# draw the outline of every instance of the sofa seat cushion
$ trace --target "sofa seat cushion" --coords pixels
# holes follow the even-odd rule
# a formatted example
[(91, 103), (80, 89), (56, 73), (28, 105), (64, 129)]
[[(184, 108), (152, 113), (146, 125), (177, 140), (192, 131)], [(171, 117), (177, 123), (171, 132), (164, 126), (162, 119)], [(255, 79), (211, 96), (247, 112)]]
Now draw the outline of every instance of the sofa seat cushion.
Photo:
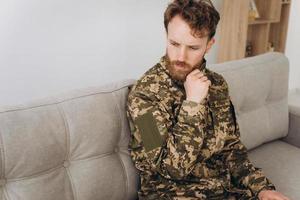
[(300, 164), (300, 149), (281, 140), (276, 140), (276, 141), (265, 144), (256, 148), (249, 152), (249, 159), (253, 162), (255, 166), (262, 168), (267, 177), (274, 183), (278, 191), (282, 192), (284, 194), (290, 194), (287, 196), (291, 199), (300, 199), (300, 192), (299, 188), (300, 182), (300, 172), (299, 168)]

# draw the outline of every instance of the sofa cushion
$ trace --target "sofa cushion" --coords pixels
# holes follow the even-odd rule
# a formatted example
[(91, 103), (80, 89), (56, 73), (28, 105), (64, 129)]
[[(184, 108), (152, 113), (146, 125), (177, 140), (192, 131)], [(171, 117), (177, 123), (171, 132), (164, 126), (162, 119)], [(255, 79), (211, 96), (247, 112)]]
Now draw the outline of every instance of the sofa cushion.
[(300, 163), (300, 149), (294, 146), (280, 140), (276, 140), (276, 141), (265, 144), (249, 152), (249, 159), (253, 162), (255, 166), (261, 167), (266, 175), (275, 185), (277, 190), (284, 194), (288, 194), (289, 199), (300, 199), (300, 192), (299, 188), (300, 182), (300, 173), (299, 169)]
[(137, 175), (128, 152), (129, 131), (125, 111), (125, 105), (128, 90), (127, 86), (133, 84), (132, 80), (109, 85), (109, 87), (91, 88), (72, 92), (36, 102), (30, 104), (0, 109), (0, 186), (0, 192), (1, 198), (13, 200), (21, 199), (26, 200), (69, 200), (73, 199), (82, 200), (109, 199), (136, 199)]
[(287, 58), (282, 53), (268, 53), (262, 55), (244, 59), (210, 66), (211, 69), (223, 75), (229, 86), (229, 91), (236, 113), (237, 119), (241, 132), (241, 139), (248, 149), (251, 149), (264, 143), (270, 141), (286, 136), (288, 132), (288, 78), (289, 66)]
[(289, 93), (289, 132), (287, 136), (283, 140), (288, 143), (298, 147), (300, 148), (300, 89), (296, 88), (298, 89), (292, 90)]

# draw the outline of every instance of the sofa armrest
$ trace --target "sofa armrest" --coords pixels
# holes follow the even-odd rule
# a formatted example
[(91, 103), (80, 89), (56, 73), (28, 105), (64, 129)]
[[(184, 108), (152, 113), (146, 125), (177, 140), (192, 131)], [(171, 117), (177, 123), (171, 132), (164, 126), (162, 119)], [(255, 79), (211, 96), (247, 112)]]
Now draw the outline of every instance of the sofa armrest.
[(286, 136), (283, 140), (290, 144), (291, 144), (300, 148), (300, 90), (298, 89), (294, 90), (289, 93), (289, 104), (289, 129), (287, 137)]

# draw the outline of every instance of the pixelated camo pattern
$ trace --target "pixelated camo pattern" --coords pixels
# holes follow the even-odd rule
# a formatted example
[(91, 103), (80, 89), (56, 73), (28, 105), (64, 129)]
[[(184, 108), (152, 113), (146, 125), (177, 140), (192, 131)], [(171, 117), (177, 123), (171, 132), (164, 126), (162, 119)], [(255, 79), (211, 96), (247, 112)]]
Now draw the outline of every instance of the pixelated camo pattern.
[(159, 63), (146, 72), (131, 89), (128, 97), (127, 114), (132, 135), (129, 148), (134, 163), (140, 174), (141, 187), (138, 193), (140, 199), (154, 200), (162, 199), (183, 200), (206, 199), (257, 199), (258, 192), (263, 189), (275, 189), (274, 185), (265, 177), (260, 168), (255, 168), (248, 158), (246, 148), (240, 141), (239, 127), (235, 117), (234, 108), (230, 99), (227, 83), (221, 75), (206, 68), (206, 61), (199, 68), (208, 78), (211, 82), (208, 96), (200, 103), (185, 100), (185, 92), (183, 82), (172, 80), (166, 65), (169, 64), (163, 56)]

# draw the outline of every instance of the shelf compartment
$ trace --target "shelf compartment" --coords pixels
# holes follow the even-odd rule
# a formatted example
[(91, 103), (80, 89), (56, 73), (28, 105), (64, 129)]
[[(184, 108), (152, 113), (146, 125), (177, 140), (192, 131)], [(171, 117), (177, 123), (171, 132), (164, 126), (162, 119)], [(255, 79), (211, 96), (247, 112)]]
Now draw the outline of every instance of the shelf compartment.
[(258, 20), (250, 21), (249, 21), (248, 25), (252, 25), (261, 24), (273, 23), (277, 22), (277, 20), (273, 20), (263, 19), (256, 19)]
[(252, 48), (252, 52), (250, 56), (254, 56), (260, 54), (261, 54), (267, 51), (268, 40), (268, 36), (270, 28), (270, 24), (269, 23), (267, 24), (258, 24), (255, 26), (250, 26), (248, 27), (247, 38), (247, 43), (250, 43)]
[(289, 17), (290, 8), (290, 4), (283, 4), (282, 7), (281, 17), (280, 22), (271, 24), (269, 38), (269, 42), (272, 42), (275, 48), (275, 51), (284, 52), (285, 52), (287, 34)]
[(292, 2), (289, 0), (282, 0), (282, 4), (290, 4)]
[(273, 22), (278, 22), (280, 21), (281, 11), (282, 0), (255, 0), (256, 5), (259, 13), (260, 17), (259, 19), (264, 20), (270, 20)]

